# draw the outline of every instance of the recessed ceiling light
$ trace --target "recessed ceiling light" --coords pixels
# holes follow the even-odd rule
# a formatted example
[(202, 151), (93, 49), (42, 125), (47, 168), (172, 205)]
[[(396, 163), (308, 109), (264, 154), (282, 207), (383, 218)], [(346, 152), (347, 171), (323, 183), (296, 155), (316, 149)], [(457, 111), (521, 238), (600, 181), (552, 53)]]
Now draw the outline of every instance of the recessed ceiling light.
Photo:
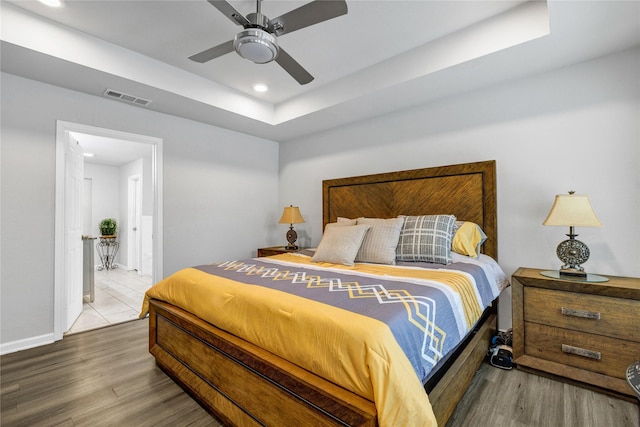
[(93, 153), (84, 153), (84, 156), (87, 157), (93, 157), (96, 155)]
[(257, 92), (264, 92), (268, 91), (268, 85), (262, 83), (258, 83), (253, 85), (253, 89)]
[(61, 7), (62, 5), (62, 0), (38, 0), (42, 3), (48, 6), (53, 7)]

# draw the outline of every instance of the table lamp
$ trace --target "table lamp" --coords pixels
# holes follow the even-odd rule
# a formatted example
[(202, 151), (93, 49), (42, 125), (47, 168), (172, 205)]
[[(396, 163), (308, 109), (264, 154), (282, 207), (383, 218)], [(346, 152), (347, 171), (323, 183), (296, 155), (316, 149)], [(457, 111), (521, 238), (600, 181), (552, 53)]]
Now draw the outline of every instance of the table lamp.
[(546, 219), (542, 224), (550, 226), (569, 226), (569, 239), (562, 242), (557, 246), (556, 253), (558, 257), (563, 263), (559, 273), (560, 277), (586, 278), (587, 274), (581, 265), (587, 261), (590, 255), (587, 245), (580, 241), (575, 239), (576, 235), (573, 228), (577, 226), (586, 227), (602, 227), (602, 224), (596, 216), (591, 205), (588, 195), (576, 195), (572, 190), (567, 194), (556, 195), (554, 203)]
[(278, 223), (290, 224), (290, 229), (287, 231), (286, 236), (288, 243), (288, 245), (284, 247), (288, 250), (296, 250), (299, 248), (295, 244), (297, 237), (297, 233), (293, 228), (293, 224), (301, 223), (305, 222), (297, 206), (290, 205), (289, 207), (285, 207), (282, 215)]

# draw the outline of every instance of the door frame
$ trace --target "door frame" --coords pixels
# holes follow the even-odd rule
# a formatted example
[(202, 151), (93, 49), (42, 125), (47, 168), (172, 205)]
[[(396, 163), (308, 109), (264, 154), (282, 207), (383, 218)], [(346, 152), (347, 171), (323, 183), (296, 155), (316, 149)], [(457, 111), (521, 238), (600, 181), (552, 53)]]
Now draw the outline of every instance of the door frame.
[(66, 316), (64, 302), (66, 291), (64, 280), (64, 234), (65, 230), (64, 211), (65, 192), (64, 187), (64, 178), (66, 165), (64, 149), (70, 132), (83, 133), (129, 141), (150, 144), (152, 149), (152, 167), (153, 221), (152, 233), (153, 239), (153, 260), (152, 281), (157, 283), (163, 276), (163, 202), (162, 198), (163, 192), (162, 172), (163, 168), (163, 140), (160, 138), (58, 120), (56, 120), (56, 172), (55, 195), (55, 206), (54, 267), (54, 340), (62, 339), (64, 332), (64, 320)]

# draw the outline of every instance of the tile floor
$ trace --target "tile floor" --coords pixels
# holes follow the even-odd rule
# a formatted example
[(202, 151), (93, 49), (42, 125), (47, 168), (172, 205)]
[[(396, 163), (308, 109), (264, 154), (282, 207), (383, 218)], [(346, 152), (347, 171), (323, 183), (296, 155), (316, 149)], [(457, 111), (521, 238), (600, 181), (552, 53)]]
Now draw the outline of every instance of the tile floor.
[(89, 302), (89, 295), (84, 298), (83, 311), (71, 328), (65, 335), (98, 328), (131, 320), (138, 317), (145, 291), (151, 287), (151, 276), (139, 276), (137, 271), (128, 271), (118, 268), (108, 271), (95, 271), (95, 297), (94, 302)]

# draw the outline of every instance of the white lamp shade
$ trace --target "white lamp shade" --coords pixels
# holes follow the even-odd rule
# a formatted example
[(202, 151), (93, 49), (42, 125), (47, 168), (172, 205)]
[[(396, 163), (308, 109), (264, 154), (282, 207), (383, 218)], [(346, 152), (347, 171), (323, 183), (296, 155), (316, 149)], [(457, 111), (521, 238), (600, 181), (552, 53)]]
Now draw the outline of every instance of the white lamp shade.
[(305, 222), (297, 206), (290, 206), (284, 208), (283, 213), (278, 223), (291, 224), (303, 223)]
[(564, 194), (556, 195), (554, 203), (548, 215), (543, 224), (551, 226), (569, 226), (592, 227), (602, 227), (602, 224), (595, 214), (591, 205), (588, 195)]

